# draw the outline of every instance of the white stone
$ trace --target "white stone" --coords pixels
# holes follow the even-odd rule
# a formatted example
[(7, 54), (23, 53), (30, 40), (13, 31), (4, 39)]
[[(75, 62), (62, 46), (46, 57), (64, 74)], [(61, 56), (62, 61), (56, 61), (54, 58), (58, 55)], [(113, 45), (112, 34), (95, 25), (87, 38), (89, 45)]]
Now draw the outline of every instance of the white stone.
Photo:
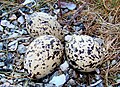
[(0, 31), (3, 32), (4, 29), (1, 25), (0, 27)]
[(4, 43), (0, 42), (0, 50), (4, 49), (3, 48), (3, 44)]
[(60, 11), (60, 9), (55, 9), (54, 12), (56, 14), (58, 14)]
[(9, 18), (10, 20), (14, 20), (17, 19), (16, 15), (14, 14), (10, 17)]
[(4, 66), (5, 65), (4, 62), (0, 62), (0, 66)]
[(65, 35), (65, 41), (70, 42), (71, 41), (73, 37), (71, 35), (67, 35), (66, 37)]
[(23, 16), (20, 16), (17, 21), (21, 24), (23, 24), (25, 21)]
[(66, 82), (66, 77), (63, 73), (62, 75), (56, 76), (55, 75), (49, 83), (53, 83), (54, 84), (58, 87), (62, 85)]
[(68, 69), (69, 65), (67, 61), (66, 61), (61, 65), (60, 66), (60, 67), (62, 71), (66, 71)]
[(7, 25), (8, 28), (15, 28), (15, 25), (11, 24)]
[(26, 52), (26, 48), (23, 44), (19, 44), (21, 45), (18, 45), (18, 51), (21, 55), (21, 53), (25, 53)]
[(5, 83), (6, 81), (6, 79), (5, 78), (1, 78), (1, 82)]
[(118, 62), (116, 60), (112, 60), (111, 66), (112, 65), (114, 65)]
[(120, 79), (117, 79), (117, 83), (120, 83)]
[(15, 30), (16, 32), (22, 35), (23, 34), (27, 34), (27, 31), (24, 29), (20, 30)]
[(14, 51), (16, 50), (18, 45), (18, 41), (16, 40), (14, 41), (13, 41), (8, 44), (9, 50)]
[(1, 24), (2, 26), (6, 26), (10, 25), (10, 22), (6, 20), (1, 20)]
[(76, 8), (76, 4), (70, 2), (68, 3), (67, 3), (66, 7), (70, 10), (74, 10)]
[(76, 8), (76, 4), (75, 4), (71, 2), (67, 3), (65, 2), (61, 2), (61, 8), (66, 8), (70, 10), (74, 10)]
[(21, 4), (25, 5), (36, 1), (33, 0), (25, 0), (24, 3)]
[(14, 33), (10, 35), (9, 38), (19, 37), (18, 36), (20, 35), (18, 33)]

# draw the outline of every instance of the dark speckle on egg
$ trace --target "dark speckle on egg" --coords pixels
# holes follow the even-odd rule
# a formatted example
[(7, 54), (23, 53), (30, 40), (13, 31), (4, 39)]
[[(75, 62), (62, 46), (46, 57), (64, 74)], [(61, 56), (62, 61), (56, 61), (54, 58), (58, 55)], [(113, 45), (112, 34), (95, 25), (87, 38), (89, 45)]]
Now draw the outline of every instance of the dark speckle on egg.
[[(39, 79), (53, 72), (57, 66), (59, 66), (63, 57), (62, 58), (63, 54), (63, 46), (58, 38), (55, 37), (51, 35), (42, 35), (44, 36), (40, 36), (31, 42), (31, 43), (28, 47), (28, 48), (26, 52), (26, 56), (24, 64), (25, 67), (24, 67), (28, 72), (33, 79)], [(32, 46), (32, 51), (31, 49)]]
[(72, 40), (65, 43), (65, 50), (67, 59), (69, 62), (69, 64), (79, 71), (88, 72), (94, 71), (96, 68), (99, 63), (100, 65), (100, 61), (102, 60), (103, 51), (103, 47), (93, 40), (95, 39), (90, 36), (86, 35), (78, 35), (74, 34), (70, 36), (74, 37), (73, 38)]

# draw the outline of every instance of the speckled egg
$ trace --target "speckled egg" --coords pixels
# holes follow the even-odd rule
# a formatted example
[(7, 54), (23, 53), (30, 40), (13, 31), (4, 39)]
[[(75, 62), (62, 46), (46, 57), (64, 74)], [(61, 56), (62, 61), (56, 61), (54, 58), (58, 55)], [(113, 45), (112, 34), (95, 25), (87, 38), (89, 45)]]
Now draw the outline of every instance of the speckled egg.
[(58, 38), (55, 37), (51, 35), (45, 35), (41, 36), (32, 41), (30, 45), (29, 44), (28, 48), (26, 52), (26, 55), (24, 63), (24, 68), (27, 69), (27, 70), (29, 74), (30, 78), (37, 79), (41, 78), (49, 74), (54, 71), (55, 68), (60, 65), (62, 59), (63, 51), (63, 46)]
[(67, 59), (70, 65), (77, 70), (83, 72), (90, 72), (95, 70), (96, 68), (101, 62), (103, 58), (103, 47), (95, 40), (91, 36), (83, 35), (77, 35), (73, 34), (75, 35), (67, 35), (65, 38), (66, 42), (65, 49)]
[(58, 38), (63, 41), (64, 36), (66, 31), (64, 28), (63, 30), (60, 24), (59, 24), (55, 17), (52, 16), (46, 13), (40, 12), (35, 12), (27, 18), (26, 26), (28, 31), (30, 35), (34, 37), (44, 35), (48, 34), (46, 35), (52, 35)]

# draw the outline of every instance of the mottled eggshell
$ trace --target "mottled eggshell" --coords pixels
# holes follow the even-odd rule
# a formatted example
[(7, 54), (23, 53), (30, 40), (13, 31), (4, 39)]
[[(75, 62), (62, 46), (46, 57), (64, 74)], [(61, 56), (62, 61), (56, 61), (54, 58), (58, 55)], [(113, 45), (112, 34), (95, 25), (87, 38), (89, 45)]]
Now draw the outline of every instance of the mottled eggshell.
[(27, 50), (26, 53), (26, 57), (24, 63), (24, 68), (27, 69), (28, 72), (30, 77), (34, 79), (38, 79), (43, 77), (49, 74), (54, 71), (55, 68), (60, 65), (62, 59), (63, 51), (63, 46), (58, 38), (55, 37), (51, 35), (45, 35), (41, 36), (32, 41), (30, 45), (29, 45)]
[(61, 40), (63, 40), (66, 30), (64, 29), (62, 29), (61, 25), (57, 22), (56, 18), (46, 13), (40, 12), (35, 12), (27, 18), (26, 26), (28, 31), (30, 35), (34, 37), (47, 34), (47, 35), (51, 35), (55, 36)]
[(77, 35), (73, 34), (75, 35), (67, 35), (65, 38), (66, 42), (67, 41), (66, 43), (65, 50), (67, 58), (68, 61), (71, 66), (79, 71), (84, 72), (90, 72), (95, 70), (96, 68), (101, 62), (103, 58), (102, 59), (103, 53), (103, 48), (98, 42), (94, 40), (95, 39), (91, 37), (86, 35)]

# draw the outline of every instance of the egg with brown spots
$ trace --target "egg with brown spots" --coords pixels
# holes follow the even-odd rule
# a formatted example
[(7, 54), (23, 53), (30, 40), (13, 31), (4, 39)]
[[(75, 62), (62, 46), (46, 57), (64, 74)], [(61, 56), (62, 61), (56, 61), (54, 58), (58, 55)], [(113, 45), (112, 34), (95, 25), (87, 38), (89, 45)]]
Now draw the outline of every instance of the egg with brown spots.
[(31, 78), (35, 79), (39, 79), (49, 74), (54, 71), (54, 69), (60, 65), (62, 59), (63, 53), (63, 46), (58, 38), (55, 37), (51, 35), (45, 35), (41, 36), (32, 41), (30, 45), (29, 44), (28, 48), (26, 52), (26, 55), (24, 63), (24, 68), (28, 71), (29, 75), (27, 75)]
[(27, 30), (32, 37), (37, 37), (43, 35), (52, 35), (58, 38), (59, 38), (62, 42), (65, 35), (66, 30), (64, 28), (63, 30), (60, 24), (59, 24), (55, 17), (52, 16), (46, 13), (40, 12), (34, 12), (33, 14), (27, 17), (27, 21), (26, 24)]
[(95, 70), (96, 68), (101, 62), (103, 58), (103, 49), (102, 45), (99, 44), (93, 37), (86, 35), (77, 35), (73, 34), (75, 35), (67, 35), (65, 38), (66, 42), (65, 47), (66, 56), (69, 63), (72, 67), (79, 71), (84, 72), (90, 72)]

